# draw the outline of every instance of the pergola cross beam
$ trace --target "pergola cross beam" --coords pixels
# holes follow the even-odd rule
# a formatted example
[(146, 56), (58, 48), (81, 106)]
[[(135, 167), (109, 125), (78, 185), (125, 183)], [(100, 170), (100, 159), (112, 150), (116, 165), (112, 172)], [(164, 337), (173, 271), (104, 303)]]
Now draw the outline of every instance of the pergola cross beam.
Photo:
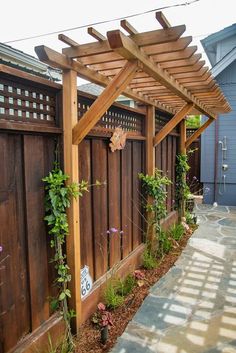
[[(73, 60), (67, 57), (66, 55), (59, 53), (52, 49), (43, 45), (35, 47), (35, 51), (40, 60), (51, 66), (64, 70), (69, 69), (76, 71), (80, 77), (105, 87), (112, 81), (109, 78), (84, 65), (78, 61)], [(129, 98), (130, 98), (148, 105), (154, 106), (162, 111), (166, 111), (172, 114), (176, 112), (167, 105), (163, 105), (154, 100), (151, 99), (140, 93), (135, 92), (128, 88), (125, 88), (122, 93)], [(98, 42), (102, 45), (104, 43)]]
[(76, 125), (73, 129), (73, 144), (79, 144), (83, 139), (100, 119), (115, 100), (126, 87), (133, 78), (138, 67), (138, 61), (129, 61), (120, 72), (109, 84), (101, 94), (94, 102), (89, 109), (83, 116)]
[(153, 63), (150, 59), (139, 47), (134, 40), (126, 36), (119, 30), (114, 30), (107, 33), (108, 40), (110, 45), (112, 49), (128, 60), (136, 59), (141, 62), (143, 71), (148, 74), (164, 86), (169, 89), (183, 99), (188, 103), (193, 103), (198, 110), (205, 115), (211, 118), (216, 118), (216, 114), (212, 112), (208, 109), (204, 107), (205, 106), (185, 88), (180, 84), (172, 77), (158, 64)]
[(186, 115), (190, 112), (193, 107), (193, 104), (186, 104), (182, 109), (171, 118), (164, 126), (155, 136), (153, 140), (153, 145), (155, 146), (159, 144), (176, 126), (180, 123), (182, 119), (184, 119)]
[(203, 132), (211, 123), (215, 121), (215, 120), (210, 118), (199, 128), (186, 140), (185, 147), (188, 148)]

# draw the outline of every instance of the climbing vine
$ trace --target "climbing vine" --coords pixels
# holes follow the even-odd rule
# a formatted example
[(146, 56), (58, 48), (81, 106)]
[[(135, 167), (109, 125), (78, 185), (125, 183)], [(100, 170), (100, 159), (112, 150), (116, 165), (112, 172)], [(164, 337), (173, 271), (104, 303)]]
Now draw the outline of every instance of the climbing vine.
[[(147, 225), (149, 230), (152, 227), (154, 227), (157, 243), (156, 256), (161, 255), (157, 253), (161, 248), (161, 238), (160, 236), (161, 232), (160, 221), (165, 217), (167, 213), (166, 206), (166, 202), (167, 194), (166, 187), (171, 184), (171, 180), (166, 176), (165, 176), (161, 170), (155, 169), (154, 175), (145, 175), (142, 173), (139, 174), (139, 178), (141, 179), (142, 183), (142, 187), (146, 196), (150, 196), (150, 199), (146, 200), (144, 207), (152, 216), (150, 217)], [(153, 252), (153, 249), (148, 249), (149, 252)]]
[(49, 228), (50, 242), (51, 247), (54, 249), (55, 253), (52, 261), (57, 272), (57, 276), (55, 280), (55, 283), (58, 289), (58, 296), (51, 299), (51, 306), (53, 310), (59, 310), (65, 321), (66, 325), (66, 332), (65, 336), (67, 345), (67, 351), (73, 351), (74, 345), (71, 331), (70, 322), (75, 315), (74, 310), (70, 310), (68, 307), (68, 298), (71, 297), (71, 293), (68, 287), (68, 283), (71, 281), (71, 277), (63, 248), (69, 229), (66, 211), (70, 206), (71, 198), (75, 198), (82, 196), (83, 192), (88, 191), (88, 184), (85, 180), (78, 184), (74, 183), (66, 184), (66, 182), (69, 178), (69, 176), (63, 173), (58, 164), (56, 164), (54, 169), (50, 172), (48, 176), (44, 178), (46, 195), (45, 199), (46, 215), (44, 219), (46, 221)]
[(181, 213), (183, 216), (185, 206), (184, 205), (187, 200), (190, 193), (190, 190), (188, 185), (187, 184), (186, 179), (186, 175), (190, 168), (189, 164), (188, 163), (188, 154), (178, 154), (176, 157), (176, 197), (176, 206), (181, 209)]

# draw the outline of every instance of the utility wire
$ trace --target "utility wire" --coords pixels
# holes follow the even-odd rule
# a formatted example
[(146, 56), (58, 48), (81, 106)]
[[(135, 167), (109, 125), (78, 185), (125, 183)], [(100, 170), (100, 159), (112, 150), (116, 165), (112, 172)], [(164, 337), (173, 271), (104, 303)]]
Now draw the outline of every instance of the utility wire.
[(121, 20), (135, 17), (154, 12), (166, 9), (190, 5), (196, 2), (201, 1), (199, 0), (191, 0), (193, 1), (189, 1), (182, 3), (173, 5), (165, 6), (158, 8), (139, 13), (129, 15), (124, 17), (120, 17), (102, 21), (100, 21), (75, 27), (64, 29), (58, 31), (50, 32), (42, 34), (26, 37), (9, 41), (3, 42), (3, 44), (7, 44), (19, 42), (37, 38), (48, 36), (56, 34), (60, 34), (61, 32), (65, 32), (72, 31), (80, 29), (97, 25), (104, 24), (112, 22)]

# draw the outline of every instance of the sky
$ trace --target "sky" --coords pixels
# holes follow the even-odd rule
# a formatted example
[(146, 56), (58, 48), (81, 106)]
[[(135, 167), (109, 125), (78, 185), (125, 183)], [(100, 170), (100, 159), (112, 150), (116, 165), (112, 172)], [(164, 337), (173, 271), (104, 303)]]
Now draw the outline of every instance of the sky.
[[(0, 42), (7, 42), (23, 38), (47, 33), (49, 32), (60, 31), (81, 44), (95, 40), (87, 34), (87, 29), (83, 28), (67, 32), (63, 31), (69, 28), (81, 26), (97, 22), (126, 16), (155, 9), (164, 6), (171, 6), (194, 1), (192, 0), (147, 0), (143, 1), (137, 0), (99, 0), (95, 1), (87, 0), (80, 1), (72, 0), (42, 0), (38, 1), (26, 0), (12, 0), (10, 1), (2, 0), (1, 5), (1, 21)], [(163, 10), (163, 12), (173, 27), (174, 25), (186, 24), (186, 31), (183, 36), (189, 35), (193, 36), (193, 40), (192, 44), (198, 46), (198, 53), (202, 54), (204, 59), (206, 59), (200, 40), (210, 34), (220, 30), (236, 22), (235, 9), (236, 0), (199, 0), (189, 5), (175, 7)], [(34, 47), (42, 44), (50, 47), (59, 52), (66, 45), (58, 40), (58, 34), (51, 35), (22, 41), (7, 43), (12, 46), (36, 57)], [(142, 32), (161, 28), (155, 17), (155, 12), (127, 19), (138, 31)], [(119, 21), (114, 21), (106, 24), (95, 25), (94, 28), (105, 35), (108, 30), (119, 29)]]

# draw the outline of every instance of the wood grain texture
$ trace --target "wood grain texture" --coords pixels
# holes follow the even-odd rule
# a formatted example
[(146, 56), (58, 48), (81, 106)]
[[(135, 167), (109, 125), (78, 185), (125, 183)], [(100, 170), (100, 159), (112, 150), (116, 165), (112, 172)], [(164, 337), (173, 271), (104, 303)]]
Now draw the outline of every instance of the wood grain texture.
[(109, 197), (108, 201), (109, 217), (109, 228), (117, 228), (118, 232), (110, 234), (109, 239), (109, 267), (111, 268), (117, 263), (121, 260), (121, 239), (120, 235), (121, 227), (121, 177), (120, 173), (121, 167), (121, 155), (119, 150), (113, 153), (110, 150), (108, 153), (108, 193)]
[(121, 240), (122, 258), (126, 257), (132, 250), (132, 245), (133, 241), (132, 238), (133, 234), (132, 233), (133, 229), (132, 222), (132, 166), (132, 142), (127, 140), (125, 148), (121, 151), (121, 228), (124, 233), (121, 236)]
[[(67, 175), (69, 175), (68, 183), (74, 182), (79, 183), (79, 161), (78, 146), (72, 145), (72, 130), (77, 122), (77, 76), (76, 71), (68, 70), (63, 72), (63, 123), (64, 133), (63, 137), (64, 155), (64, 170)], [(68, 304), (76, 311), (76, 317), (73, 321), (74, 330), (78, 333), (81, 317), (81, 297), (80, 274), (81, 264), (80, 241), (79, 205), (79, 199), (72, 198), (70, 208), (68, 208), (67, 213), (69, 229), (69, 233), (67, 237), (66, 246), (68, 266), (70, 267), (70, 272), (72, 276), (72, 279), (69, 285), (72, 294)]]
[[(89, 256), (93, 256), (92, 255), (94, 251), (94, 265), (95, 279), (99, 278), (107, 271), (108, 267), (108, 242), (109, 234), (107, 234), (108, 226), (108, 218), (107, 195), (107, 184), (100, 187), (94, 187), (92, 191), (93, 228), (94, 246), (94, 250), (89, 252)], [(101, 182), (107, 182), (107, 171), (108, 167), (107, 162), (107, 144), (105, 140), (99, 139), (92, 139), (92, 151), (91, 155), (92, 157), (91, 161), (92, 165), (92, 183), (94, 184), (97, 180)], [(115, 200), (117, 198), (114, 192), (114, 196), (110, 196)], [(83, 222), (89, 222), (90, 220), (84, 218)]]
[(15, 345), (20, 338), (29, 332), (31, 327), (30, 312), (30, 301), (28, 287), (29, 283), (27, 273), (28, 272), (25, 223), (24, 200), (24, 183), (22, 169), (23, 161), (21, 136), (11, 135), (0, 133), (0, 140), (1, 177), (0, 194), (0, 217), (1, 221), (0, 234), (0, 243), (4, 250), (0, 254), (0, 316), (0, 333), (1, 351), (6, 352)]
[[(93, 231), (93, 221), (92, 214), (93, 216), (92, 202), (93, 188), (88, 192), (84, 193), (80, 200), (80, 217), (81, 221), (80, 223), (81, 245), (81, 265), (82, 269), (85, 265), (89, 266), (89, 270), (91, 275), (93, 279), (95, 279), (94, 268), (94, 261), (93, 250), (94, 246)], [(86, 139), (81, 142), (79, 150), (79, 169), (80, 181), (85, 180), (91, 185), (93, 181), (92, 180), (91, 158), (92, 144), (90, 139)]]
[(44, 144), (43, 137), (39, 136), (24, 136), (24, 145), (25, 187), (26, 209), (27, 224), (28, 244), (29, 274), (30, 281), (32, 326), (33, 331), (40, 326), (49, 316), (49, 304), (48, 299), (49, 293), (48, 284), (45, 278), (48, 278), (48, 271), (47, 266), (40, 266), (41, 263), (48, 263), (47, 252), (47, 238), (45, 230), (45, 225), (43, 219), (45, 211), (44, 210), (44, 187), (42, 179), (45, 175), (44, 170)]

